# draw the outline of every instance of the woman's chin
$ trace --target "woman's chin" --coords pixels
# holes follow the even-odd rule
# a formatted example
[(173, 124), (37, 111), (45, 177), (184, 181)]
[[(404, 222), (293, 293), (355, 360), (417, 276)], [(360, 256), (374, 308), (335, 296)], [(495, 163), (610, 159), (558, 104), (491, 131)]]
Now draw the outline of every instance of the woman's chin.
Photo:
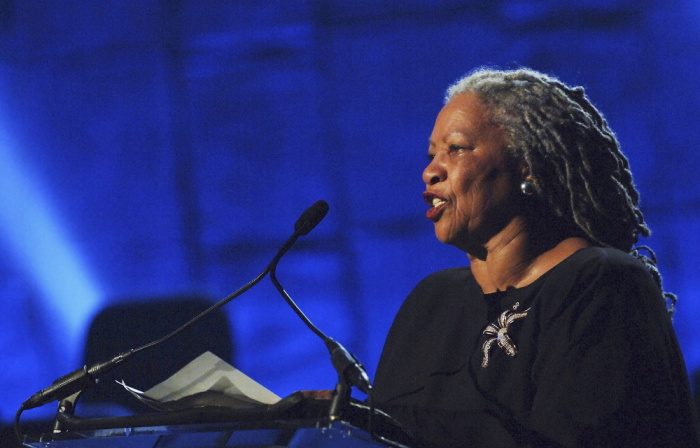
[(463, 247), (463, 242), (458, 236), (451, 232), (441, 231), (436, 227), (435, 231), (435, 235), (438, 241), (442, 242), (441, 243), (454, 246), (460, 249)]

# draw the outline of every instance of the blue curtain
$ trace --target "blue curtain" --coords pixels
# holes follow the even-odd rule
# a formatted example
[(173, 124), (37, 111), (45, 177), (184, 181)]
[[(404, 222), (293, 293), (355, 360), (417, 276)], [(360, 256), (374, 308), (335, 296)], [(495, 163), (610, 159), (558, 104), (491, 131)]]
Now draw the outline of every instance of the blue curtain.
[[(466, 256), (435, 241), (420, 198), (427, 139), (447, 85), (476, 66), (531, 67), (583, 86), (617, 133), (632, 166), (653, 235), (647, 243), (656, 249), (667, 288), (680, 296), (675, 325), (691, 374), (700, 368), (700, 338), (695, 334), (700, 313), (697, 276), (700, 217), (700, 159), (697, 114), (700, 98), (694, 82), (700, 74), (700, 8), (690, 0), (667, 2), (610, 0), (557, 2), (415, 0), (409, 1), (169, 1), (53, 2), (8, 0), (0, 4), (0, 244), (5, 255), (0, 259), (0, 418), (8, 423), (22, 400), (81, 364), (85, 334), (94, 315), (114, 302), (184, 294), (222, 298), (258, 274), (292, 231), (297, 216), (319, 198), (330, 203), (329, 216), (279, 263), (279, 279), (315, 324), (355, 353), (373, 375), (387, 329), (404, 296), (421, 277), (440, 268), (466, 264)], [(336, 379), (323, 343), (303, 326), (267, 281), (226, 307), (233, 334), (236, 366), (281, 396), (300, 389), (332, 389)]]

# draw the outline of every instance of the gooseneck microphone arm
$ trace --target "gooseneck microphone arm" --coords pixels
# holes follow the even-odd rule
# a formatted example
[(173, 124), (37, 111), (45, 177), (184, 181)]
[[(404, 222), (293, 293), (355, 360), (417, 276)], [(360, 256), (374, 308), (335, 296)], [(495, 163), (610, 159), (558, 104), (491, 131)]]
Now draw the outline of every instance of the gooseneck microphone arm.
[[(275, 287), (288, 304), (307, 326), (311, 330), (323, 340), (330, 353), (332, 363), (338, 375), (339, 379), (329, 413), (331, 419), (339, 419), (342, 408), (350, 396), (350, 386), (355, 386), (367, 395), (370, 403), (372, 402), (372, 386), (366, 371), (359, 361), (339, 343), (326, 335), (314, 325), (292, 299), (283, 287), (277, 278), (276, 271), (279, 258), (270, 264), (269, 269), (270, 278)], [(369, 426), (371, 429), (371, 413)]]
[(366, 371), (359, 361), (338, 342), (326, 335), (313, 324), (295, 303), (277, 279), (275, 263), (270, 271), (270, 279), (278, 291), (294, 311), (314, 333), (323, 340), (330, 354), (332, 363), (338, 375), (338, 380), (329, 409), (328, 415), (331, 421), (341, 418), (342, 412), (350, 398), (350, 386), (355, 386), (367, 395), (370, 406), (370, 411), (368, 419), (368, 431), (372, 434), (372, 416), (374, 412), (374, 407), (372, 397), (372, 386)]
[(366, 394), (370, 396), (372, 387), (369, 378), (360, 362), (351, 354), (338, 342), (326, 335), (314, 325), (296, 304), (283, 287), (278, 280), (276, 274), (276, 264), (270, 269), (270, 279), (278, 291), (298, 316), (302, 319), (309, 329), (310, 329), (323, 340), (331, 355), (332, 362), (340, 377)]
[(135, 349), (128, 350), (110, 359), (95, 364), (89, 367), (87, 365), (54, 381), (52, 385), (34, 394), (21, 405), (17, 413), (15, 420), (16, 431), (22, 411), (35, 408), (57, 400), (62, 400), (96, 384), (98, 379), (105, 374), (113, 370), (132, 356), (170, 340), (178, 335), (215, 310), (219, 309), (257, 284), (274, 268), (282, 257), (293, 245), (299, 237), (307, 234), (326, 216), (328, 209), (328, 205), (324, 200), (319, 200), (304, 211), (295, 224), (295, 231), (264, 270), (252, 280), (236, 291), (213, 305), (181, 326), (165, 336)]

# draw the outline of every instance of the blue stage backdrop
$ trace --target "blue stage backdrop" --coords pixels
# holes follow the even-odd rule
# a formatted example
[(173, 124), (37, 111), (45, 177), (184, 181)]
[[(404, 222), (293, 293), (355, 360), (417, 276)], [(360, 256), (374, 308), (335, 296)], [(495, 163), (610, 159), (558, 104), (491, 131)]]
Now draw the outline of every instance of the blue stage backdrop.
[[(605, 113), (631, 161), (653, 236), (646, 242), (656, 249), (667, 288), (680, 296), (675, 325), (691, 374), (700, 368), (698, 268), (700, 239), (700, 128), (697, 123), (700, 106), (700, 6), (692, 0), (520, 1), (413, 0), (409, 1), (271, 0), (202, 1), (156, 0), (93, 2), (78, 1), (4, 0), (0, 6), (0, 244), (4, 256), (0, 258), (0, 418), (7, 424), (23, 399), (82, 364), (87, 329), (98, 312), (114, 304), (141, 303), (163, 297), (202, 296), (217, 301), (258, 274), (289, 235), (300, 212), (320, 198), (330, 203), (329, 216), (309, 235), (302, 238), (279, 266), (279, 279), (313, 322), (359, 357), (373, 376), (386, 332), (405, 295), (421, 277), (440, 268), (467, 264), (465, 255), (436, 241), (421, 198), (427, 139), (447, 85), (482, 64), (506, 68), (528, 66), (582, 86)], [(334, 388), (336, 378), (323, 343), (305, 328), (267, 281), (225, 307), (234, 343), (233, 363), (281, 397), (300, 389)], [(108, 337), (138, 341), (139, 330), (120, 325)], [(24, 415), (43, 419), (55, 409), (52, 404)], [(158, 327), (166, 316), (152, 315), (151, 324)]]

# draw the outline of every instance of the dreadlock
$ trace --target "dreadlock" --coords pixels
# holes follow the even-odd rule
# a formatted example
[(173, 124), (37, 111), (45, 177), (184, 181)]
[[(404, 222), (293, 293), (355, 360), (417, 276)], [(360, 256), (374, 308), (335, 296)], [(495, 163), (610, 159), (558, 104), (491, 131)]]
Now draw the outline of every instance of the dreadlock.
[[(621, 151), (618, 141), (602, 115), (588, 99), (582, 87), (569, 87), (557, 79), (529, 69), (506, 71), (479, 69), (458, 81), (447, 90), (446, 102), (456, 95), (468, 92), (475, 93), (491, 111), (494, 123), (503, 128), (507, 135), (507, 148), (515, 159), (525, 163), (531, 175), (536, 197), (549, 210), (576, 233), (601, 246), (619, 249), (632, 254), (645, 264), (662, 290), (661, 279), (653, 252), (647, 247), (633, 248), (640, 235), (646, 237), (651, 234), (639, 206), (639, 194), (634, 184), (628, 160)], [(669, 312), (673, 313), (676, 301), (675, 295), (663, 292)], [(649, 256), (641, 255), (640, 249), (646, 250)]]

